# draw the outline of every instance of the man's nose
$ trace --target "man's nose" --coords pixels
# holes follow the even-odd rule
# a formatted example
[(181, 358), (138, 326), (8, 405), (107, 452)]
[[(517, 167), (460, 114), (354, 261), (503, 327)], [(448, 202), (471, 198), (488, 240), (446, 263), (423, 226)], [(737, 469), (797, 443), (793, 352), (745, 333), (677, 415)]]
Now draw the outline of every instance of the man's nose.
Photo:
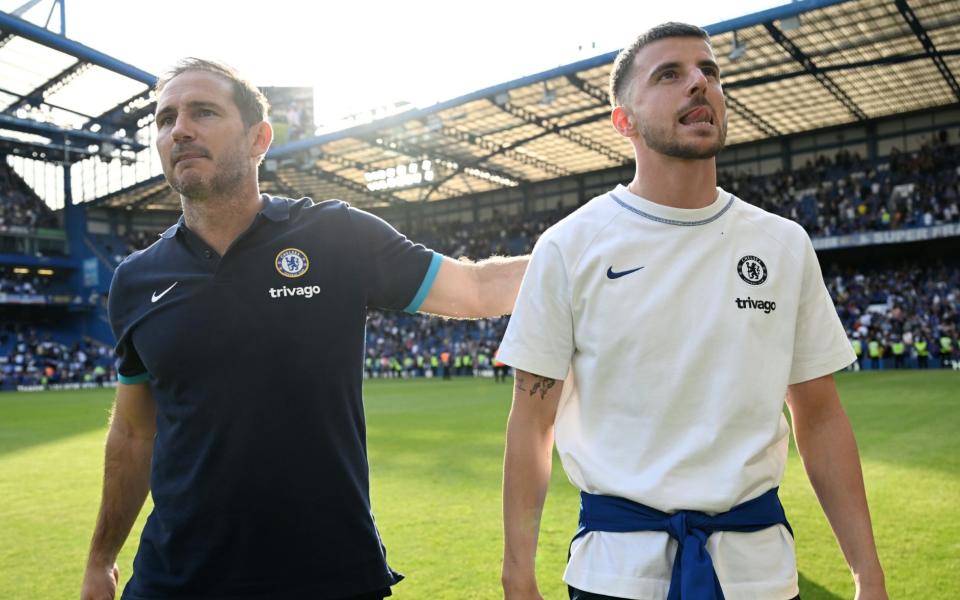
[(194, 133), (188, 118), (182, 116), (178, 116), (175, 121), (171, 130), (171, 136), (175, 142), (180, 142), (186, 140), (194, 139)]
[(707, 78), (699, 67), (691, 70), (690, 80), (691, 79), (688, 85), (688, 93), (691, 95), (704, 94), (707, 87)]

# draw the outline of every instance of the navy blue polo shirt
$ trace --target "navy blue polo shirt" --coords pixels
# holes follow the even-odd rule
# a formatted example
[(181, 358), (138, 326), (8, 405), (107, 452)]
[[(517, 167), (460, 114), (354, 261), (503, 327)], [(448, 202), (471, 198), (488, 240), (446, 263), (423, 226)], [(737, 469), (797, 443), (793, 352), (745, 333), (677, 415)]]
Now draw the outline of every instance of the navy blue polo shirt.
[(280, 199), (263, 195), (264, 208), (221, 258), (180, 220), (147, 249), (130, 255), (116, 270), (110, 293), (110, 318), (117, 340), (117, 368), (122, 383), (149, 382), (158, 412), (150, 479), (154, 508), (145, 525), (130, 580), (122, 596), (126, 600), (183, 598), (193, 600), (320, 598), (348, 596), (388, 587), (403, 577), (389, 568), (370, 507), (364, 416), (361, 395), (365, 319), (368, 307), (416, 311), (429, 291), (442, 256), (408, 240), (381, 219), (340, 202)]

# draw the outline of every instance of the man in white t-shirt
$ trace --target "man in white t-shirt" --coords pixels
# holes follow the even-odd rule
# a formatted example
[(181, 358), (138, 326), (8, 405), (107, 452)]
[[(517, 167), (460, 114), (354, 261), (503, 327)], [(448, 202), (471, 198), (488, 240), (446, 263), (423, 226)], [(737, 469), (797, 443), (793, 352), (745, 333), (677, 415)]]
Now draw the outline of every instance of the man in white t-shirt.
[(611, 85), (613, 127), (633, 144), (637, 166), (634, 181), (596, 198), (545, 232), (537, 244), (497, 358), (516, 368), (514, 398), (508, 426), (504, 482), (505, 550), (502, 581), (507, 600), (540, 599), (534, 569), (539, 522), (547, 489), (554, 441), (569, 478), (581, 491), (581, 527), (571, 545), (565, 578), (572, 598), (788, 600), (799, 594), (792, 533), (776, 494), (786, 463), (789, 429), (782, 410), (786, 395), (802, 460), (854, 576), (859, 600), (886, 599), (883, 573), (876, 552), (854, 437), (831, 376), (855, 359), (825, 286), (811, 242), (799, 225), (756, 208), (716, 187), (715, 156), (725, 144), (726, 114), (718, 66), (705, 31), (692, 26), (668, 22), (641, 35), (614, 63)]

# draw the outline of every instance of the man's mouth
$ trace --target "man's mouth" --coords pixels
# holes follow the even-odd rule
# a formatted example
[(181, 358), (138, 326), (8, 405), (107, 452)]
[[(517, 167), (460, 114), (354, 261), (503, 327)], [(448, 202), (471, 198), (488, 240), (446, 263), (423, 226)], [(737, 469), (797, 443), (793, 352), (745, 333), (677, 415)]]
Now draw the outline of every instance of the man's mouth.
[(680, 119), (680, 123), (686, 125), (697, 123), (704, 123), (713, 124), (713, 119), (712, 112), (707, 106), (698, 106), (682, 115)]
[(173, 163), (175, 165), (180, 162), (184, 160), (194, 159), (199, 158), (208, 158), (207, 154), (202, 152), (195, 151), (193, 152), (185, 152), (174, 156)]

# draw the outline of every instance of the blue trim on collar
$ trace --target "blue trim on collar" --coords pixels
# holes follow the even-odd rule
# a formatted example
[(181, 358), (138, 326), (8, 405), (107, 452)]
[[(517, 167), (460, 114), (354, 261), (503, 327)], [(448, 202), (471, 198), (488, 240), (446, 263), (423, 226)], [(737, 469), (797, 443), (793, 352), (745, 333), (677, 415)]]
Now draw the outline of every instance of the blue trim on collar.
[(443, 255), (434, 252), (428, 269), (417, 292), (408, 306), (403, 309), (406, 313), (416, 313), (424, 302), (429, 293), (443, 260)]
[(699, 221), (682, 221), (660, 217), (643, 211), (631, 205), (618, 197), (611, 190), (610, 195), (620, 206), (632, 212), (650, 220), (664, 224), (682, 226), (696, 226), (708, 224), (720, 218), (732, 205), (736, 197), (731, 194), (729, 201), (725, 206), (713, 216)]

